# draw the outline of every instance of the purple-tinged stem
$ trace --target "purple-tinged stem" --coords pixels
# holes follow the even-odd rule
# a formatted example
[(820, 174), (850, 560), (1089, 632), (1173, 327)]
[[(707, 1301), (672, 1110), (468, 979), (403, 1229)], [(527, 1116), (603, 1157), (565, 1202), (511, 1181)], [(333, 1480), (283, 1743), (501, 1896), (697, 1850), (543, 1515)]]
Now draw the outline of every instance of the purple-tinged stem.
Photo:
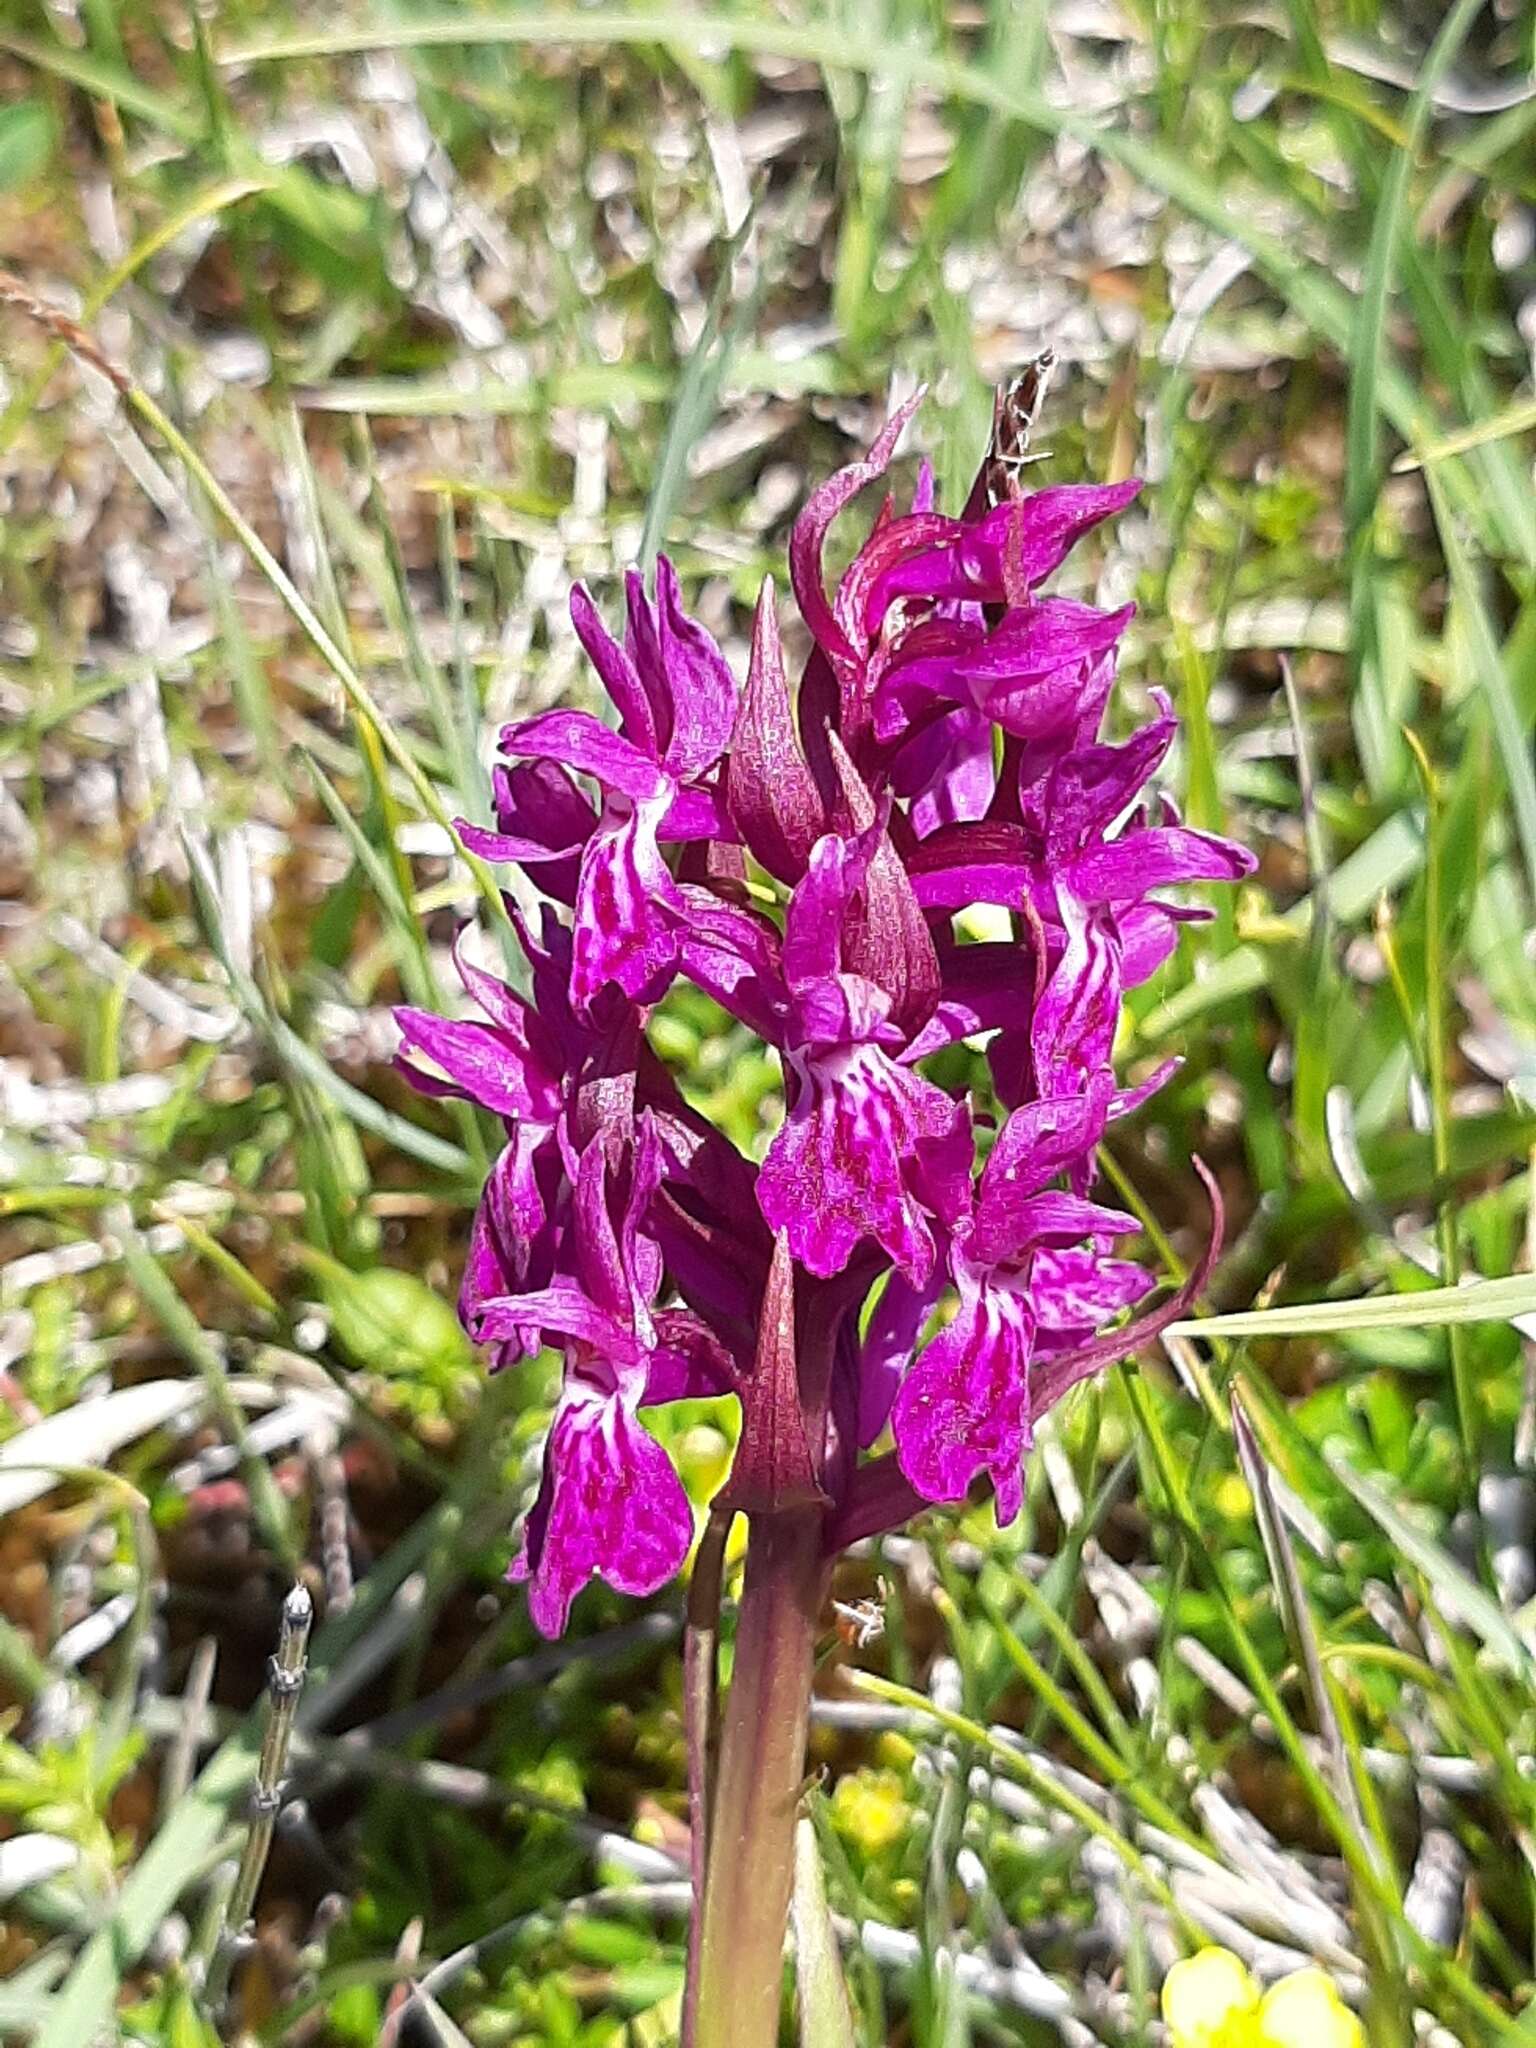
[(815, 1641), (829, 1570), (823, 1547), (823, 1509), (799, 1507), (752, 1516), (731, 1683), (724, 1718), (711, 1828), (701, 1934), (690, 1996), (694, 2048), (773, 2048), (778, 2036), (786, 1927), (791, 1884), (794, 1827), (803, 1781)]
[(679, 2048), (694, 2048), (709, 1834), (713, 1801), (712, 1768), (716, 1728), (718, 1628), (724, 1555), (732, 1516), (717, 1512), (711, 1515), (700, 1540), (688, 1593), (683, 1670), (685, 1732), (693, 1907), (688, 1929), (687, 1965)]

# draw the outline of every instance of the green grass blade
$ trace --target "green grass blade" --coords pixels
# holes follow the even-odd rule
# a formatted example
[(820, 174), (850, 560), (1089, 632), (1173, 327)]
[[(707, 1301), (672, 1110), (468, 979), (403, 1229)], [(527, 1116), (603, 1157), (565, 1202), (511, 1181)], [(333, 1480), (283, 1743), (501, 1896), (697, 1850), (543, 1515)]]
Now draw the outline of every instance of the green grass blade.
[(1536, 1658), (1492, 1596), (1479, 1586), (1447, 1552), (1370, 1480), (1355, 1471), (1340, 1455), (1327, 1453), (1327, 1462), (1336, 1479), (1379, 1526), (1430, 1585), (1441, 1608), (1474, 1633), (1490, 1652), (1527, 1684), (1536, 1681)]
[(1463, 1285), (1345, 1300), (1286, 1305), (1277, 1308), (1220, 1315), (1172, 1323), (1166, 1333), (1173, 1336), (1261, 1339), (1389, 1329), (1429, 1329), (1484, 1322), (1504, 1322), (1536, 1311), (1536, 1275), (1521, 1274)]

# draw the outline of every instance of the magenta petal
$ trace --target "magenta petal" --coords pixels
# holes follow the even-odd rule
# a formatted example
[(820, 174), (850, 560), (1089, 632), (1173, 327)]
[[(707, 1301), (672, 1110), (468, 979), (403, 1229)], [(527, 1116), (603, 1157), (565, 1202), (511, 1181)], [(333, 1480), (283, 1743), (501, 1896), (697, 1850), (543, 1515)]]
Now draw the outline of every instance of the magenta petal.
[(499, 763), (493, 774), (493, 799), (499, 828), (504, 832), (528, 837), (553, 853), (577, 853), (596, 824), (596, 811), (568, 770), (552, 760), (528, 760), (508, 765)]
[(983, 818), (995, 794), (996, 782), (991, 721), (982, 712), (961, 706), (932, 724), (905, 744), (891, 764), (891, 784), (897, 795), (910, 799), (911, 826), (920, 840), (944, 826)]
[(891, 1421), (902, 1472), (924, 1498), (934, 1501), (959, 1501), (983, 1470), (993, 1478), (998, 1522), (1006, 1524), (1018, 1514), (1022, 1499), (1020, 1467), (1029, 1440), (1028, 1377), (1034, 1323), (1028, 1305), (1020, 1293), (962, 1278), (961, 1306), (954, 1320), (931, 1340), (906, 1375), (896, 1396)]
[(923, 909), (951, 911), (979, 903), (994, 903), (1006, 908), (1023, 909), (1036, 895), (1042, 871), (1038, 841), (1023, 826), (1005, 821), (987, 819), (942, 826), (923, 839), (912, 852), (908, 864), (914, 896)]
[(842, 963), (842, 931), (855, 892), (866, 878), (876, 842), (868, 832), (852, 840), (828, 833), (811, 850), (806, 872), (792, 893), (786, 912), (783, 951), (783, 974), (791, 987), (838, 973)]
[(1088, 1077), (1109, 1064), (1122, 993), (1118, 937), (1109, 914), (1097, 910), (1085, 912), (1064, 894), (1060, 899), (1068, 942), (1038, 1002), (1031, 1035), (1036, 1087), (1041, 1097), (1075, 1094)]
[(1064, 864), (1086, 851), (1122, 815), (1164, 760), (1177, 729), (1176, 721), (1167, 713), (1119, 745), (1097, 744), (1076, 749), (1059, 763), (1048, 780), (1044, 801), (1050, 853)]
[(637, 1327), (650, 1337), (649, 1305), (655, 1300), (662, 1284), (662, 1261), (650, 1229), (651, 1208), (667, 1163), (654, 1112), (643, 1112), (628, 1157), (629, 1176), (618, 1233), (619, 1260), (624, 1291)]
[[(408, 1077), (425, 1092), (457, 1094), (503, 1116), (542, 1118), (550, 1110), (550, 1098), (542, 1076), (531, 1075), (517, 1046), (493, 1026), (470, 1020), (446, 1020), (407, 1006), (394, 1012), (402, 1035), (401, 1064)], [(415, 1059), (423, 1054), (448, 1076), (448, 1088), (416, 1068)]]
[(657, 1344), (650, 1358), (642, 1401), (644, 1405), (658, 1405), (678, 1400), (705, 1398), (735, 1391), (738, 1377), (733, 1358), (703, 1321), (688, 1309), (676, 1308), (659, 1311), (655, 1318)]
[[(576, 1276), (587, 1300), (613, 1323), (630, 1332), (636, 1325), (636, 1290), (625, 1260), (610, 1201), (609, 1153), (617, 1155), (619, 1147), (601, 1130), (584, 1147), (575, 1170), (574, 1227), (570, 1234)], [(574, 1326), (555, 1324), (569, 1335), (594, 1343), (600, 1342)]]
[(1113, 1088), (1113, 1075), (1106, 1069), (1090, 1076), (1083, 1093), (1040, 1100), (1020, 1108), (1009, 1117), (995, 1143), (982, 1176), (979, 1199), (981, 1214), (997, 1203), (1015, 1204), (1019, 1199), (1034, 1196), (1046, 1183), (1092, 1154), (1104, 1131)]
[(638, 569), (630, 568), (624, 577), (626, 609), (625, 647), (648, 702), (655, 736), (654, 759), (663, 760), (672, 736), (674, 713), (674, 690), (666, 668), (655, 608), (646, 595), (643, 578)]
[(669, 788), (668, 780), (655, 761), (634, 744), (589, 713), (556, 708), (502, 728), (499, 743), (504, 752), (515, 757), (532, 757), (564, 764), (597, 780), (607, 791), (619, 793), (637, 802), (650, 801)]
[(518, 1045), (526, 1047), (530, 1033), (540, 1030), (540, 1022), (520, 996), (503, 981), (473, 961), (465, 946), (470, 927), (465, 924), (456, 935), (452, 949), (455, 966), (465, 990), (486, 1014), (496, 1028)]
[(871, 632), (895, 599), (904, 595), (1001, 603), (1007, 596), (1003, 568), (1006, 553), (1012, 548), (1023, 578), (1032, 588), (1054, 572), (1076, 541), (1095, 525), (1121, 511), (1139, 491), (1139, 481), (1129, 480), (1120, 484), (1103, 486), (1059, 486), (1033, 493), (1021, 501), (998, 506), (982, 520), (965, 528), (957, 547), (925, 553), (894, 566), (868, 596), (866, 612)]
[(814, 638), (834, 660), (854, 664), (860, 655), (835, 617), (826, 594), (822, 566), (822, 552), (828, 530), (839, 511), (868, 484), (882, 476), (892, 460), (902, 432), (924, 396), (920, 391), (893, 413), (863, 459), (840, 470), (812, 492), (793, 527), (789, 550), (790, 578), (799, 609)]
[(726, 660), (708, 631), (683, 611), (676, 572), (667, 556), (658, 557), (656, 569), (656, 612), (661, 663), (672, 708), (672, 729), (662, 755), (665, 766), (681, 781), (696, 777), (718, 760), (730, 739), (737, 714), (739, 691)]
[(792, 1012), (795, 1043), (819, 1056), (859, 1043), (883, 1044), (894, 1048), (902, 1044), (902, 1034), (889, 1020), (890, 1004), (883, 992), (858, 975), (835, 974), (801, 984), (794, 997)]
[(505, 1341), (534, 1326), (587, 1346), (616, 1377), (635, 1368), (645, 1356), (633, 1333), (571, 1281), (556, 1280), (546, 1287), (480, 1303), (471, 1334), (482, 1342)]
[(982, 700), (988, 716), (1007, 733), (1038, 744), (1070, 744), (1085, 701), (1084, 670), (1075, 663), (1018, 686), (1001, 680), (988, 688)]
[(1087, 1237), (1104, 1238), (1135, 1232), (1140, 1225), (1127, 1215), (1089, 1201), (1073, 1193), (1050, 1190), (1014, 1202), (995, 1196), (978, 1218), (967, 1245), (967, 1255), (986, 1265), (1019, 1262), (1040, 1246), (1067, 1247)]
[(903, 638), (901, 655), (886, 672), (876, 692), (876, 730), (884, 737), (892, 737), (936, 699), (944, 697), (986, 712), (988, 719), (1025, 738), (1073, 731), (1101, 660), (1121, 636), (1133, 607), (1109, 614), (1068, 600), (1047, 598), (1008, 613), (998, 627), (983, 635), (934, 624), (914, 629)]
[(605, 985), (613, 982), (635, 1001), (656, 1001), (675, 969), (679, 957), (678, 930), (683, 901), (658, 847), (657, 834), (669, 800), (665, 792), (628, 810), (621, 799), (610, 799), (601, 824), (584, 852), (574, 918), (571, 999), (578, 1008), (588, 1008)]
[[(554, 1150), (551, 1133), (522, 1122), (493, 1165), (477, 1207), (459, 1295), (459, 1319), (471, 1333), (478, 1327), (481, 1305), (494, 1298), (510, 1296), (547, 1278), (554, 1238), (540, 1168)], [(516, 1327), (498, 1341), (491, 1363), (496, 1371), (538, 1351), (543, 1337), (536, 1321)]]
[(658, 838), (671, 842), (685, 842), (704, 839), (736, 843), (741, 835), (731, 817), (723, 795), (713, 788), (691, 788), (676, 791), (659, 827)]
[(684, 972), (715, 1001), (763, 1038), (774, 1043), (782, 1041), (787, 1000), (779, 961), (780, 943), (778, 934), (763, 918), (724, 901), (697, 885), (681, 884), (678, 891), (682, 906), (680, 961)]
[(898, 1066), (876, 1045), (864, 1044), (821, 1055), (790, 1055), (799, 1075), (795, 1100), (758, 1173), (758, 1200), (771, 1230), (786, 1232), (793, 1255), (819, 1278), (842, 1271), (862, 1237), (873, 1237), (914, 1283), (923, 1281), (933, 1264), (934, 1242), (925, 1207), (952, 1214), (963, 1198), (971, 1144), (963, 1108), (936, 1086)]
[(893, 1272), (873, 1313), (858, 1353), (858, 1448), (867, 1449), (879, 1436), (889, 1418), (898, 1387), (911, 1362), (920, 1334), (941, 1293), (943, 1276), (938, 1269), (923, 1287), (915, 1287), (899, 1272)]
[[(566, 769), (551, 761), (535, 760), (497, 765), (493, 772), (493, 797), (498, 826), (493, 832), (457, 819), (454, 826), (467, 847), (487, 860), (534, 864), (569, 863), (574, 875), (574, 861), (596, 824), (596, 811)], [(539, 883), (549, 889), (552, 877), (541, 873)]]
[(493, 772), (493, 794), (498, 827), (491, 831), (457, 819), (454, 826), (469, 851), (490, 862), (508, 861), (536, 868), (539, 887), (565, 903), (574, 899), (579, 854), (597, 823), (597, 812), (566, 769), (551, 761), (537, 760), (497, 765)]
[(1110, 613), (1065, 597), (1044, 597), (1025, 608), (1010, 610), (985, 639), (957, 659), (957, 668), (965, 677), (989, 685), (1021, 684), (1097, 658), (1120, 639), (1135, 611), (1133, 604)]
[[(454, 831), (468, 852), (489, 863), (515, 863), (521, 865), (542, 865), (546, 863), (572, 862), (580, 850), (580, 843), (574, 848), (551, 849), (539, 841), (475, 825), (466, 819), (454, 818)], [(542, 875), (538, 878), (542, 884), (547, 878)]]
[(1155, 1276), (1143, 1267), (1130, 1261), (1109, 1258), (1086, 1248), (1041, 1249), (1031, 1268), (1031, 1298), (1041, 1339), (1064, 1332), (1079, 1336), (1090, 1335), (1145, 1295), (1155, 1284)]
[(950, 866), (913, 877), (914, 894), (921, 909), (931, 912), (951, 912), (985, 904), (1022, 912), (1033, 900), (1034, 888), (1029, 871), (999, 862), (977, 862)]
[(1138, 987), (1151, 978), (1171, 956), (1178, 943), (1179, 926), (1183, 919), (1167, 906), (1154, 902), (1124, 905), (1117, 917), (1123, 948), (1122, 971), (1124, 985), (1127, 989)]
[(529, 1581), (530, 1614), (542, 1634), (552, 1639), (563, 1631), (573, 1599), (598, 1574), (619, 1592), (639, 1598), (656, 1591), (681, 1569), (692, 1537), (692, 1516), (687, 1496), (665, 1453), (618, 1398), (595, 1393), (579, 1384), (563, 1393), (548, 1439), (541, 1496), (525, 1526), (523, 1550), (508, 1575)]
[(566, 1077), (574, 1073), (592, 1050), (593, 1032), (585, 1019), (579, 1019), (572, 1008), (570, 988), (574, 947), (572, 932), (549, 903), (540, 907), (540, 932), (537, 941), (516, 903), (506, 898), (509, 915), (530, 966), (533, 1004), (552, 1041), (559, 1046), (561, 1064)]
[(1212, 834), (1180, 825), (1130, 831), (1117, 841), (1091, 847), (1070, 865), (1067, 883), (1083, 902), (1118, 902), (1142, 898), (1152, 889), (1195, 881), (1233, 882), (1253, 872), (1256, 860), (1246, 848)]
[(659, 759), (660, 740), (655, 712), (629, 652), (609, 635), (586, 588), (578, 583), (571, 591), (570, 612), (575, 631), (619, 714), (625, 736), (649, 760)]

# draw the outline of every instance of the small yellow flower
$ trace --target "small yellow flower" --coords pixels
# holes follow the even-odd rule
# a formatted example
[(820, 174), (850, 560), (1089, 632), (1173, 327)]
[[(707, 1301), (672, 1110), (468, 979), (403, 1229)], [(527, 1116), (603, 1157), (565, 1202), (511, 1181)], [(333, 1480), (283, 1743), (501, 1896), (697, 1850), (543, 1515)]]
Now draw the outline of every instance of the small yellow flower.
[(1256, 2042), (1253, 2023), (1259, 2007), (1259, 1994), (1248, 1972), (1239, 1959), (1224, 1948), (1212, 1947), (1176, 1964), (1167, 1975), (1162, 1990), (1162, 2012), (1170, 2034), (1171, 2048), (1248, 2048)]
[(1365, 2048), (1364, 2035), (1358, 2018), (1344, 2005), (1332, 1980), (1319, 1969), (1303, 1969), (1276, 1983), (1262, 2001), (1257, 2040), (1260, 2048)]
[(910, 1826), (911, 1814), (903, 1796), (903, 1780), (891, 1771), (863, 1770), (839, 1779), (832, 1797), (833, 1817), (841, 1833), (868, 1855), (877, 1855), (900, 1840)]
[(1173, 1966), (1162, 1990), (1162, 2008), (1172, 2048), (1366, 2048), (1358, 2018), (1343, 2004), (1332, 1981), (1319, 1969), (1304, 1969), (1278, 1982), (1262, 1997), (1241, 1960), (1223, 1948), (1211, 1947)]

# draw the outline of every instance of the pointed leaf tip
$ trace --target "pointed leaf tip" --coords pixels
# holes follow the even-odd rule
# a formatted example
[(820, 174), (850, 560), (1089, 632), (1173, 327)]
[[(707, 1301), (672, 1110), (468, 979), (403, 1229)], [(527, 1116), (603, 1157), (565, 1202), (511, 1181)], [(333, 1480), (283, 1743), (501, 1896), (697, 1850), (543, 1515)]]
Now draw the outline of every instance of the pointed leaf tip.
[(722, 1507), (752, 1515), (826, 1503), (807, 1433), (800, 1385), (795, 1310), (794, 1266), (785, 1232), (776, 1233), (772, 1262), (764, 1290), (752, 1371), (741, 1387), (742, 1427), (734, 1464), (719, 1503)]
[(732, 818), (754, 858), (778, 880), (792, 884), (804, 874), (811, 847), (826, 828), (824, 806), (801, 747), (792, 711), (777, 621), (774, 585), (771, 578), (764, 580), (755, 615), (748, 677), (725, 770), (727, 800)]

